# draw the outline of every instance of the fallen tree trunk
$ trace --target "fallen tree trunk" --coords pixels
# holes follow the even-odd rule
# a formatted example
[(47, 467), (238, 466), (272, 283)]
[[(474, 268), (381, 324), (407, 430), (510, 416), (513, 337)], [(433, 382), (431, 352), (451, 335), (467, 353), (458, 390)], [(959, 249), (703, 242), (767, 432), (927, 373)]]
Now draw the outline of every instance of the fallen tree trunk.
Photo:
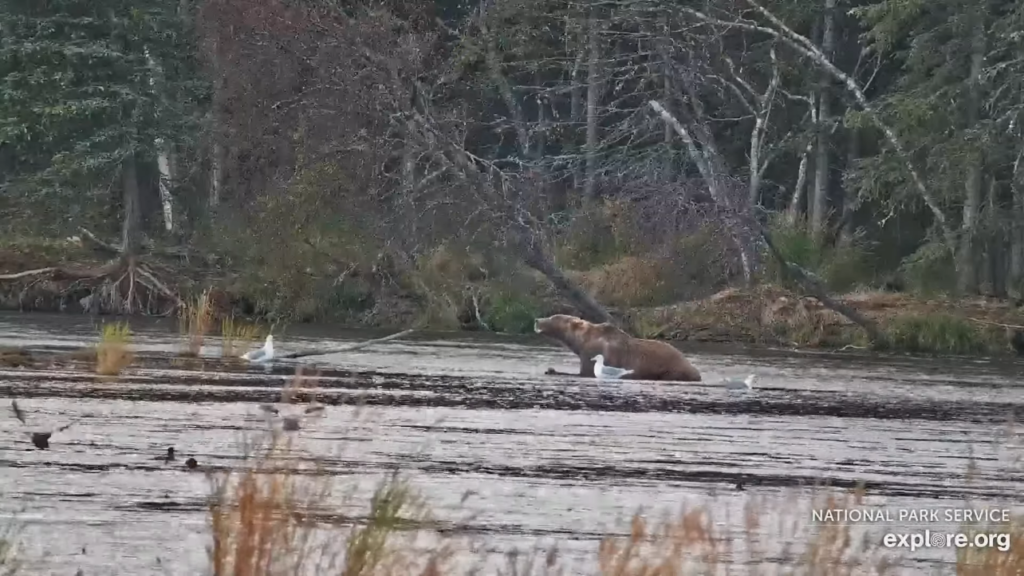
[(854, 308), (832, 298), (819, 280), (799, 266), (788, 261), (773, 242), (769, 234), (760, 223), (754, 222), (759, 228), (760, 234), (773, 256), (779, 263), (785, 274), (789, 276), (811, 296), (817, 299), (827, 308), (843, 316), (864, 329), (872, 343), (877, 343), (885, 340), (885, 336), (874, 322), (861, 314)]
[(531, 250), (525, 250), (522, 257), (525, 264), (543, 274), (559, 293), (569, 300), (579, 311), (583, 319), (596, 323), (614, 323), (613, 319), (604, 307), (597, 302), (592, 295), (579, 285), (574, 282), (560, 269), (546, 252), (539, 248), (535, 248)]
[(279, 356), (279, 358), (286, 359), (291, 359), (353, 351), (379, 343), (403, 337), (412, 333), (416, 329), (409, 329), (383, 337), (366, 341), (343, 347), (330, 349), (312, 350), (295, 352)]

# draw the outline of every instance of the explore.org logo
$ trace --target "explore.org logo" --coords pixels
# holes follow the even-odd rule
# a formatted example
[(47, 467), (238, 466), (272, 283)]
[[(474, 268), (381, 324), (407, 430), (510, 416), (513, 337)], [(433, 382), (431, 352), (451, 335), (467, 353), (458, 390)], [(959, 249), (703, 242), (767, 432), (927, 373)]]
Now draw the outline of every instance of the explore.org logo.
[(908, 548), (912, 551), (922, 548), (995, 548), (1002, 552), (1010, 551), (1010, 533), (977, 533), (971, 534), (959, 533), (935, 532), (926, 529), (922, 532), (904, 533), (886, 533), (883, 537), (882, 544), (888, 548)]

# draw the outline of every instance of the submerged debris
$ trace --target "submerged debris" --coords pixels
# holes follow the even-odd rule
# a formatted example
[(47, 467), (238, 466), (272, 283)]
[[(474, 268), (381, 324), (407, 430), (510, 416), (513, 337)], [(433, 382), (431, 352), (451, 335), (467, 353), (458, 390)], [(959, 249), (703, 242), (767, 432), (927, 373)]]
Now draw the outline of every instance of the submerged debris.
[(16, 418), (24, 425), (28, 425), (27, 424), (24, 413), (20, 408), (16, 400), (12, 400), (12, 409)]

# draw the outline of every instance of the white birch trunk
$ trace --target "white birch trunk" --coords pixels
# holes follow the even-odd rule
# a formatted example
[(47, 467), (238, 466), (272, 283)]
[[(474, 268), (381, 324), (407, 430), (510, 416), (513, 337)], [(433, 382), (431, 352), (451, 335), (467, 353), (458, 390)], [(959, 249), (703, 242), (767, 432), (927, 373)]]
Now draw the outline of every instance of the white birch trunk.
[(211, 208), (215, 208), (219, 205), (221, 196), (222, 168), (224, 154), (223, 145), (216, 141), (212, 147), (212, 155), (210, 167), (210, 189), (208, 201)]
[(586, 175), (584, 196), (588, 199), (593, 198), (595, 191), (597, 168), (598, 129), (599, 83), (599, 69), (600, 47), (598, 41), (599, 28), (596, 16), (591, 7), (591, 13), (588, 19), (587, 97), (586, 104)]
[[(172, 177), (170, 165), (170, 150), (163, 138), (156, 138), (154, 143), (157, 151), (157, 162), (159, 174), (159, 181), (158, 186), (162, 209), (165, 231), (173, 232), (173, 206), (171, 193)], [(149, 51), (148, 46), (144, 50), (150, 70), (150, 86), (157, 90), (157, 79), (162, 77), (162, 70)]]

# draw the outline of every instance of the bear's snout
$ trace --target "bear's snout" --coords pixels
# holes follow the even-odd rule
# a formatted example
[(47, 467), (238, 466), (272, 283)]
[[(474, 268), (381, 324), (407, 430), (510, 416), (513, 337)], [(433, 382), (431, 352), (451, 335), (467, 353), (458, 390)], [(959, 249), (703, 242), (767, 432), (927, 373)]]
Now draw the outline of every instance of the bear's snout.
[(534, 323), (534, 329), (535, 333), (541, 333), (542, 331), (540, 324), (540, 320), (536, 319)]

